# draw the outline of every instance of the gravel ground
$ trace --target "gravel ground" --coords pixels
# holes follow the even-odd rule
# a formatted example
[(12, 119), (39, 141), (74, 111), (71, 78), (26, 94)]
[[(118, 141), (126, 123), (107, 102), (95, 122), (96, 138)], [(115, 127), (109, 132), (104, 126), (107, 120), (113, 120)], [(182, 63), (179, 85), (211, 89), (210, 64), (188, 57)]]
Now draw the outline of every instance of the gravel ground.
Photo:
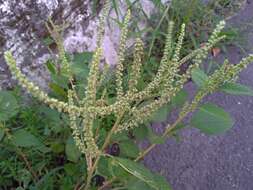
[[(157, 146), (145, 159), (144, 163), (151, 169), (160, 173), (166, 177), (172, 186), (174, 190), (253, 190), (253, 101), (253, 97), (231, 96), (218, 93), (208, 97), (206, 101), (215, 103), (225, 108), (233, 117), (235, 121), (233, 129), (223, 135), (212, 137), (201, 134), (198, 130), (192, 129), (188, 129), (182, 132), (182, 141), (178, 143), (173, 139), (168, 140), (166, 144)], [(253, 0), (248, 0), (247, 7), (229, 21), (233, 25), (239, 27), (246, 27), (246, 23), (252, 23), (253, 19)], [(241, 73), (239, 82), (247, 85), (253, 88), (253, 63), (248, 68), (248, 69)], [(248, 40), (248, 45), (245, 45), (248, 53), (253, 53), (253, 24), (242, 34)], [(238, 62), (243, 56), (236, 47), (231, 47), (229, 50), (229, 60), (234, 63)], [(193, 91), (194, 87), (190, 84), (186, 87)]]

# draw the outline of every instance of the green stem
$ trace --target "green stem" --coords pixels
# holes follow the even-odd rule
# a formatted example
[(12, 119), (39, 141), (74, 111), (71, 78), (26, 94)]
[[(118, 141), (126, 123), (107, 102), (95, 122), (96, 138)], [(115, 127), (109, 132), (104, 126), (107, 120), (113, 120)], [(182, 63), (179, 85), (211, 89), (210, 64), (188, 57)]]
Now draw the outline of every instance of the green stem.
[[(165, 131), (162, 135), (162, 137), (166, 137), (166, 136), (170, 135), (170, 134), (176, 127), (185, 117), (189, 112), (186, 113), (180, 117), (174, 122), (172, 126), (168, 126)], [(158, 144), (152, 144), (142, 152), (135, 160), (137, 162), (144, 158), (153, 148), (156, 148), (154, 147)]]
[(166, 9), (165, 9), (163, 14), (160, 20), (153, 33), (152, 39), (148, 53), (148, 57), (151, 57), (151, 55), (154, 44), (156, 38), (157, 32), (159, 29), (162, 23), (166, 16), (168, 11), (169, 11), (170, 6), (167, 6)]
[[(105, 148), (109, 145), (111, 138), (113, 134), (117, 128), (120, 122), (122, 117), (123, 117), (125, 111), (123, 110), (119, 116), (117, 118), (116, 123), (115, 121), (114, 125), (107, 136), (101, 150), (103, 151), (101, 152), (103, 152)], [(89, 190), (92, 177), (93, 174), (97, 167), (97, 165), (102, 155), (102, 153), (100, 153), (96, 158), (92, 167), (89, 169), (87, 178), (86, 182), (86, 186), (85, 186), (84, 190)]]

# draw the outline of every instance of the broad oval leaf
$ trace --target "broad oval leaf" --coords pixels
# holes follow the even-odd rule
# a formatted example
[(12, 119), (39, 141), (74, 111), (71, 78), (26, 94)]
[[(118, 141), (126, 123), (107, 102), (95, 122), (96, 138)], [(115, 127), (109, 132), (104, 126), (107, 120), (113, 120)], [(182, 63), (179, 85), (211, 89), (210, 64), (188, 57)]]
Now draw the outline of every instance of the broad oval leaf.
[(67, 156), (68, 160), (72, 161), (73, 162), (77, 162), (79, 159), (81, 155), (81, 153), (75, 144), (73, 138), (71, 137), (69, 137), (66, 143), (65, 152)]
[(6, 91), (1, 91), (0, 94), (0, 122), (6, 121), (17, 114), (19, 107), (19, 106), (16, 99), (10, 92)]
[(122, 141), (119, 143), (120, 149), (120, 156), (132, 158), (136, 158), (137, 157), (139, 153), (139, 149), (137, 145), (131, 140), (125, 140), (127, 141)]
[(18, 129), (20, 130), (15, 131), (13, 134), (12, 142), (17, 146), (24, 147), (30, 147), (43, 146), (42, 142), (35, 136), (29, 132), (23, 129)]
[(80, 53), (76, 53), (72, 56), (74, 56), (73, 59), (73, 63), (76, 64), (81, 64), (90, 63), (92, 59), (93, 55), (93, 52), (84, 52)]
[(226, 112), (221, 108), (213, 104), (205, 104), (200, 107), (198, 111), (194, 114), (191, 121), (191, 125), (196, 128), (200, 129), (200, 131), (206, 134), (211, 135), (215, 135), (223, 133), (229, 129), (232, 128), (234, 122), (233, 121), (229, 114)]
[(166, 120), (170, 111), (171, 111), (171, 106), (167, 104), (165, 105), (160, 108), (152, 115), (151, 120), (151, 121), (156, 122), (161, 122)]
[(71, 176), (75, 176), (79, 171), (79, 166), (77, 164), (71, 163), (66, 163), (64, 166), (64, 170), (66, 171), (67, 175)]
[(53, 93), (54, 91), (54, 94), (61, 98), (66, 99), (67, 97), (67, 93), (62, 87), (55, 83), (49, 83), (49, 86), (52, 91)]
[(148, 134), (148, 129), (147, 125), (143, 125), (145, 124), (141, 125), (140, 126), (133, 129), (133, 133), (134, 137), (138, 140), (142, 140), (146, 138)]
[(157, 176), (159, 175), (154, 174), (142, 165), (142, 164), (135, 162), (134, 161), (122, 158), (115, 158), (115, 160), (120, 167), (121, 167), (129, 173), (131, 174), (140, 180), (144, 182), (156, 190), (169, 190), (171, 189), (170, 186), (163, 177)]
[(227, 83), (225, 84), (219, 89), (223, 92), (234, 95), (240, 95), (253, 96), (253, 90), (246, 86), (241, 84), (235, 83)]
[(208, 79), (208, 77), (205, 73), (205, 72), (200, 69), (194, 69), (192, 72), (192, 79), (194, 82), (198, 87), (202, 87)]
[(186, 90), (183, 89), (181, 90), (172, 98), (171, 103), (173, 107), (179, 107), (183, 105), (184, 105), (185, 101), (187, 100), (188, 94)]
[(109, 167), (110, 163), (110, 158), (101, 156), (101, 157), (98, 163), (97, 169), (97, 173), (100, 175), (108, 177), (112, 177), (113, 176), (110, 171)]
[(78, 76), (81, 76), (86, 78), (88, 76), (89, 72), (88, 64), (87, 64), (88, 62), (89, 64), (92, 59), (93, 53), (91, 52), (83, 52), (81, 53), (77, 53), (73, 55), (73, 61), (72, 59), (73, 64), (71, 64), (71, 69), (74, 74)]

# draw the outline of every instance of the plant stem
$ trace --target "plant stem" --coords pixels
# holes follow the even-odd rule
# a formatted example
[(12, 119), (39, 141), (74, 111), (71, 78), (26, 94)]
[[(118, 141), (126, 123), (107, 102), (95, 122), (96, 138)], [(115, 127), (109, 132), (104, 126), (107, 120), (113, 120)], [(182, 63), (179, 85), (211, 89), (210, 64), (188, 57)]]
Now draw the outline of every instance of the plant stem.
[(99, 186), (98, 190), (102, 190), (107, 187), (117, 179), (118, 178), (114, 177), (112, 179), (106, 182), (100, 187)]
[[(179, 115), (178, 119), (170, 126), (170, 125), (167, 126), (164, 132), (161, 137), (165, 138), (166, 137), (171, 134), (176, 127), (188, 114), (196, 109), (199, 102), (203, 99), (206, 94), (203, 94), (202, 97), (200, 97), (194, 104), (193, 102), (189, 105), (188, 105), (186, 110), (180, 114)], [(134, 161), (137, 162), (144, 158), (157, 144), (152, 144), (144, 150)], [(102, 190), (106, 187), (113, 183), (117, 178), (113, 178), (98, 189), (98, 190)]]
[[(185, 117), (189, 112), (186, 113), (177, 119), (174, 124), (170, 127), (167, 127), (165, 131), (162, 136), (163, 137), (165, 137), (169, 135), (173, 130)], [(139, 161), (153, 149), (157, 144), (152, 144), (142, 152), (134, 161), (137, 162)], [(113, 178), (109, 181), (108, 181), (102, 186), (97, 190), (102, 190), (114, 182), (117, 178), (115, 177)]]
[(98, 155), (96, 158), (94, 163), (90, 170), (88, 172), (87, 180), (86, 181), (86, 185), (84, 189), (85, 190), (89, 190), (90, 184), (92, 177), (93, 174), (96, 168), (98, 163), (101, 156), (102, 155)]
[[(174, 122), (172, 126), (165, 127), (167, 128), (166, 129), (165, 131), (162, 135), (162, 137), (165, 137), (169, 135), (175, 128), (185, 117), (189, 112), (186, 113), (180, 117)], [(157, 144), (152, 144), (144, 150), (135, 160), (137, 162), (144, 158)]]
[[(184, 118), (191, 112), (195, 110), (198, 106), (198, 105), (201, 101), (208, 93), (209, 92), (205, 92), (205, 93), (202, 94), (202, 93), (191, 102), (191, 104), (186, 103), (186, 108), (181, 111), (181, 113), (179, 113), (179, 116), (177, 120), (170, 126), (170, 125), (167, 126), (164, 132), (161, 137), (164, 138), (171, 134), (171, 133)], [(152, 144), (142, 152), (135, 160), (136, 162), (140, 160), (152, 150), (157, 144)]]
[(122, 111), (118, 117), (117, 118), (116, 123), (115, 121), (114, 125), (107, 136), (104, 143), (102, 147), (102, 151), (103, 150), (109, 145), (111, 138), (118, 126), (125, 112), (126, 111)]
[(153, 33), (152, 39), (149, 49), (148, 53), (148, 57), (151, 57), (151, 55), (154, 44), (156, 37), (157, 32), (159, 29), (162, 23), (166, 16), (168, 11), (169, 11), (170, 6), (167, 6), (166, 9), (165, 9), (163, 14), (160, 20)]
[[(117, 128), (119, 123), (120, 123), (122, 117), (123, 117), (125, 110), (123, 110), (117, 118), (117, 119), (114, 124), (112, 128), (106, 138), (101, 150), (103, 152), (105, 148), (109, 145), (111, 138), (113, 134)], [(84, 190), (89, 190), (90, 184), (92, 177), (93, 174), (101, 157), (102, 154), (100, 153), (96, 158), (94, 162), (94, 163), (90, 169), (89, 169), (87, 178), (86, 182), (86, 186), (85, 186)]]

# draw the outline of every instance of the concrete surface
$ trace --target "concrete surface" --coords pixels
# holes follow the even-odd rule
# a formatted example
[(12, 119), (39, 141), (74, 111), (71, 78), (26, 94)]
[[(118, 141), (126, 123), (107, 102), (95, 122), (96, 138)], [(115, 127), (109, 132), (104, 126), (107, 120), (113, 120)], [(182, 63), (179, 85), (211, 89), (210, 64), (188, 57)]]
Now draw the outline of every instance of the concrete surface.
[[(173, 139), (168, 140), (166, 144), (157, 146), (146, 158), (144, 162), (151, 170), (159, 172), (167, 178), (174, 190), (253, 190), (253, 97), (233, 96), (221, 94), (215, 94), (207, 97), (206, 101), (214, 102), (226, 109), (233, 117), (235, 121), (233, 129), (223, 135), (209, 137), (202, 134), (197, 129), (189, 129), (185, 130), (181, 133), (182, 141), (178, 143)], [(248, 53), (253, 53), (253, 0), (248, 0), (247, 7), (229, 21), (231, 25), (247, 28), (245, 32), (240, 35), (244, 35), (248, 42), (246, 49)], [(253, 88), (253, 63), (241, 74), (239, 82), (247, 85)], [(242, 57), (237, 48), (231, 47), (229, 50), (229, 60), (234, 63), (238, 62)], [(191, 84), (186, 88), (193, 89)], [(247, 23), (252, 25), (245, 25)]]

